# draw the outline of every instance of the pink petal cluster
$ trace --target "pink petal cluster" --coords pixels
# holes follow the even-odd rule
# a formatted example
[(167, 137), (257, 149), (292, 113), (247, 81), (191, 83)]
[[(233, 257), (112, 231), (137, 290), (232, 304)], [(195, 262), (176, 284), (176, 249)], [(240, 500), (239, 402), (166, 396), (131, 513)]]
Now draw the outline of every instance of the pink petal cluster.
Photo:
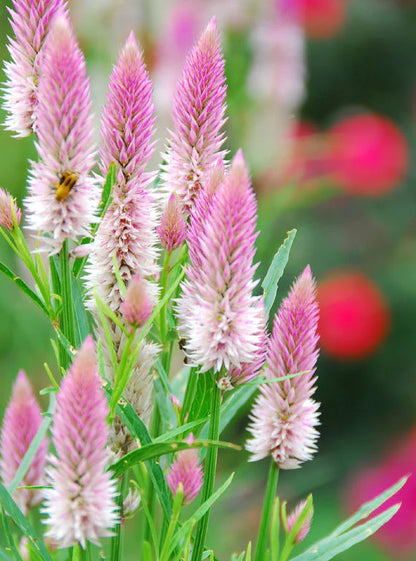
[[(180, 484), (182, 484), (183, 492), (183, 504), (190, 504), (198, 494), (203, 484), (203, 472), (199, 460), (197, 449), (193, 449), (183, 450), (177, 453), (176, 460), (172, 463), (166, 476), (167, 482), (173, 495), (175, 495)], [(192, 434), (187, 440), (190, 445), (194, 442), (194, 438)]]
[[(0, 464), (1, 477), (6, 488), (10, 485), (25, 455), (30, 444), (37, 432), (42, 422), (42, 412), (34, 396), (32, 388), (26, 375), (22, 369), (18, 374), (13, 387), (11, 399), (6, 409), (1, 431), (0, 446), (1, 457)], [(35, 486), (44, 484), (45, 467), (48, 442), (44, 439), (38, 449), (30, 467), (20, 485), (25, 486)], [(41, 501), (41, 496), (37, 490), (22, 489), (18, 488), (13, 495), (15, 501), (25, 515), (28, 509)]]
[(21, 209), (17, 206), (15, 198), (12, 197), (10, 193), (1, 188), (0, 189), (0, 225), (7, 229), (11, 233), (15, 227), (15, 226), (19, 226), (21, 219)]
[(157, 228), (157, 232), (162, 246), (170, 253), (174, 250), (180, 247), (187, 237), (187, 223), (184, 217), (181, 204), (178, 199), (174, 191), (170, 196), (161, 218), (160, 224)]
[(4, 89), (4, 108), (7, 113), (5, 124), (7, 129), (15, 132), (17, 136), (23, 137), (31, 134), (36, 128), (37, 85), (41, 63), (41, 52), (53, 18), (59, 11), (66, 11), (67, 3), (63, 0), (13, 0), (13, 9), (10, 9), (10, 21), (15, 37), (9, 39), (8, 49), (12, 60), (5, 63), (5, 72), (7, 79)]
[[(288, 516), (286, 522), (286, 531), (289, 535), (293, 528), (299, 519), (305, 508), (307, 501), (307, 499), (300, 501), (299, 503)], [(310, 530), (311, 525), (313, 516), (313, 506), (309, 511), (304, 521), (300, 527), (294, 538), (294, 543), (297, 544), (304, 540)]]
[(94, 214), (98, 200), (98, 195), (94, 180), (89, 175), (94, 163), (94, 155), (90, 93), (84, 57), (77, 44), (67, 17), (61, 14), (54, 19), (42, 52), (42, 65), (38, 89), (37, 125), (36, 129), (38, 140), (36, 144), (40, 159), (32, 163), (31, 176), (29, 182), (29, 195), (26, 200), (30, 228), (42, 234), (53, 252), (58, 252), (66, 239), (76, 239), (89, 233), (90, 222), (95, 221)]
[(174, 129), (168, 143), (168, 147), (162, 171), (163, 190), (168, 194), (176, 192), (185, 210), (189, 212), (193, 207), (195, 198), (201, 188), (201, 178), (224, 153), (221, 149), (225, 137), (221, 130), (224, 123), (226, 87), (225, 83), (224, 64), (216, 22), (213, 18), (186, 60), (182, 76), (178, 83), (173, 103), (173, 119)]
[(319, 352), (317, 346), (318, 340), (317, 327), (319, 312), (316, 296), (316, 283), (308, 266), (293, 285), (288, 297), (284, 299), (276, 316), (267, 356), (268, 368), (265, 375), (270, 379), (278, 379), (288, 375), (301, 373), (300, 375), (283, 381), (272, 382), (262, 385), (251, 414), (251, 423), (248, 428), (253, 437), (246, 443), (246, 448), (252, 453), (251, 461), (258, 460), (270, 455), (281, 469), (291, 469), (298, 468), (302, 462), (311, 459), (316, 450), (316, 443), (318, 432), (315, 427), (319, 424), (318, 404), (311, 398), (315, 391), (315, 367)]
[[(191, 227), (188, 239), (190, 262), (186, 279), (182, 285), (182, 294), (178, 302), (177, 310), (179, 331), (186, 341), (185, 351), (191, 364), (200, 365), (203, 372), (213, 367), (216, 371), (233, 366), (240, 368), (245, 363), (253, 362), (257, 358), (258, 349), (264, 338), (265, 321), (263, 309), (259, 304), (259, 298), (251, 295), (256, 283), (253, 279), (255, 268), (252, 263), (255, 252), (256, 202), (241, 150), (235, 157), (229, 171), (212, 196), (211, 204), (207, 205), (206, 197), (202, 194), (201, 203), (206, 212), (204, 224), (196, 220), (197, 227)], [(199, 198), (196, 202), (197, 215)]]
[(136, 273), (131, 279), (129, 283), (124, 301), (121, 306), (121, 311), (125, 320), (131, 325), (137, 327), (143, 326), (150, 317), (152, 312), (153, 307), (147, 294), (145, 285), (144, 284), (139, 273)]
[(106, 420), (108, 412), (107, 401), (101, 385), (92, 337), (88, 336), (75, 358), (72, 367), (63, 381), (57, 397), (57, 406), (53, 422), (52, 439), (57, 454), (50, 457), (51, 464), (48, 469), (48, 480), (53, 489), (44, 489), (45, 500), (44, 512), (49, 516), (44, 522), (50, 526), (46, 534), (59, 547), (69, 547), (79, 543), (85, 549), (87, 540), (99, 545), (99, 537), (111, 536), (111, 529), (118, 520), (114, 498), (116, 494), (116, 485), (110, 474), (106, 469), (109, 458), (109, 453), (106, 447), (108, 435), (108, 428)]

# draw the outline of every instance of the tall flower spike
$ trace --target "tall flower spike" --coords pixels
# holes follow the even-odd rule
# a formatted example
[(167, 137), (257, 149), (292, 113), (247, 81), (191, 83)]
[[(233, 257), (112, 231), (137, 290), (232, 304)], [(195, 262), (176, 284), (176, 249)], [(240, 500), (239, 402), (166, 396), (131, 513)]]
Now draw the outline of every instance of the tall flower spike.
[[(25, 455), (30, 444), (37, 432), (42, 421), (42, 412), (34, 396), (32, 388), (26, 374), (21, 369), (13, 386), (12, 397), (6, 410), (1, 431), (0, 445), (1, 457), (0, 463), (1, 477), (4, 485), (8, 487), (12, 481)], [(44, 475), (48, 442), (45, 438), (38, 449), (30, 467), (21, 483), (22, 486), (35, 486), (44, 484)], [(20, 508), (25, 515), (28, 509), (41, 501), (41, 496), (37, 490), (23, 489), (17, 489), (13, 495), (13, 497)]]
[(110, 474), (106, 469), (109, 456), (107, 448), (108, 428), (106, 420), (108, 412), (107, 401), (102, 390), (92, 337), (88, 336), (78, 353), (69, 372), (63, 381), (57, 397), (57, 405), (53, 420), (52, 439), (57, 454), (50, 457), (51, 464), (48, 469), (49, 484), (53, 487), (43, 491), (46, 500), (44, 510), (48, 517), (44, 522), (50, 526), (45, 536), (50, 538), (60, 547), (69, 547), (78, 543), (85, 549), (87, 540), (99, 545), (99, 538), (112, 535), (110, 530), (117, 521), (115, 501), (116, 485)]
[(20, 224), (21, 218), (21, 209), (17, 206), (15, 198), (11, 196), (11, 194), (4, 190), (5, 189), (0, 188), (0, 225), (7, 229), (10, 232), (12, 232), (14, 228)]
[(84, 58), (76, 42), (67, 17), (61, 14), (55, 18), (42, 52), (42, 64), (38, 90), (37, 125), (37, 149), (41, 160), (32, 163), (31, 176), (29, 182), (29, 195), (26, 200), (29, 224), (32, 229), (48, 236), (45, 241), (53, 253), (59, 251), (65, 239), (75, 239), (88, 234), (90, 223), (95, 220), (94, 213), (98, 200), (98, 195), (94, 180), (89, 175), (94, 162), (94, 152), (92, 138), (92, 121), (89, 85)]
[(187, 237), (187, 223), (183, 215), (182, 206), (174, 192), (170, 196), (164, 211), (162, 215), (160, 223), (157, 229), (161, 244), (169, 253), (180, 247)]
[(15, 37), (9, 39), (8, 49), (12, 60), (5, 63), (5, 72), (7, 79), (3, 89), (4, 93), (4, 109), (8, 114), (5, 121), (6, 128), (21, 137), (30, 135), (36, 128), (37, 85), (39, 77), (40, 55), (52, 20), (58, 12), (66, 10), (66, 2), (62, 0), (13, 0), (13, 10), (10, 9), (10, 21)]
[[(255, 251), (256, 202), (241, 150), (232, 161), (231, 169), (213, 195), (211, 203), (206, 209), (206, 218), (203, 228), (190, 228), (188, 243), (191, 262), (177, 308), (179, 331), (186, 341), (185, 350), (190, 363), (201, 366), (202, 372), (212, 368), (219, 371), (223, 366), (228, 369), (232, 364), (239, 369), (244, 364), (255, 360), (263, 338), (265, 317), (258, 298), (251, 295), (256, 283), (252, 280), (256, 268), (252, 263)], [(206, 207), (206, 201), (203, 195), (200, 202)]]
[(281, 469), (296, 469), (305, 461), (311, 459), (316, 450), (316, 441), (319, 435), (316, 427), (319, 423), (318, 404), (311, 398), (315, 391), (315, 367), (319, 352), (317, 345), (318, 340), (317, 327), (319, 312), (316, 297), (316, 286), (309, 265), (293, 285), (288, 297), (284, 299), (274, 321), (274, 326), (267, 357), (268, 369), (265, 374), (269, 379), (278, 379), (288, 375), (301, 374), (293, 378), (263, 385), (252, 410), (249, 428), (253, 438), (247, 442), (246, 447), (252, 454), (251, 461), (258, 460), (270, 455)]
[(226, 87), (225, 83), (224, 64), (216, 22), (213, 18), (186, 60), (182, 76), (179, 81), (173, 103), (173, 128), (165, 157), (165, 163), (162, 168), (162, 190), (166, 192), (166, 199), (173, 191), (177, 194), (187, 212), (192, 209), (195, 198), (201, 187), (201, 177), (226, 153), (220, 149), (224, 141), (224, 134), (220, 132), (224, 123)]
[[(172, 463), (166, 476), (167, 482), (173, 495), (175, 495), (180, 484), (182, 484), (183, 492), (183, 504), (190, 504), (198, 494), (202, 486), (203, 480), (203, 472), (199, 460), (198, 454), (196, 449), (192, 449), (183, 450), (177, 453), (176, 460)], [(193, 434), (189, 436), (188, 441), (191, 445), (194, 441)]]

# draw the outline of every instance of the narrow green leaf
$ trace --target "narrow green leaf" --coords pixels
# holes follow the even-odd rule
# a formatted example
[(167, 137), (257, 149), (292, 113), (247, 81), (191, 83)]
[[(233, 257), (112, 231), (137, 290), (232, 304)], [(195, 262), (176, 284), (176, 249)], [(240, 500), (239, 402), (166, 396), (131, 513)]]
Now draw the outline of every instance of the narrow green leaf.
[(13, 273), (13, 271), (2, 262), (0, 262), (0, 271), (16, 285), (20, 289), (49, 317), (48, 311), (46, 307), (42, 301), (30, 287), (18, 276)]
[(13, 561), (13, 558), (2, 549), (0, 547), (0, 560), (3, 561)]
[(267, 312), (269, 313), (274, 303), (277, 293), (278, 283), (283, 274), (285, 268), (287, 264), (292, 244), (296, 235), (297, 231), (296, 229), (292, 229), (288, 234), (286, 238), (273, 258), (272, 263), (261, 285), (264, 291), (264, 302)]
[(75, 338), (76, 347), (79, 348), (91, 331), (92, 333), (92, 327), (90, 317), (85, 307), (82, 296), (80, 281), (74, 277), (72, 277), (72, 289), (74, 310), (75, 328), (75, 332), (76, 340)]
[(196, 429), (207, 422), (210, 418), (206, 417), (205, 418), (199, 419), (195, 421), (182, 425), (165, 433), (154, 439), (154, 442), (163, 442), (168, 440), (172, 440), (176, 437), (185, 433), (191, 432), (194, 429)]
[(52, 561), (51, 557), (42, 541), (16, 504), (5, 487), (0, 482), (0, 500), (2, 507), (9, 515), (29, 540), (43, 561)]

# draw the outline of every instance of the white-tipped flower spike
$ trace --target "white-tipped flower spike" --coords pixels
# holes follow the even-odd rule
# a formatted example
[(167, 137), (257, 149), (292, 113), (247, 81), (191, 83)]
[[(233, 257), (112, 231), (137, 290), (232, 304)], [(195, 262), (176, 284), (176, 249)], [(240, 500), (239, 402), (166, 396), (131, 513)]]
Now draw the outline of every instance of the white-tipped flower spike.
[(11, 61), (6, 62), (4, 68), (7, 80), (4, 86), (4, 108), (7, 114), (5, 122), (6, 129), (15, 132), (17, 136), (23, 137), (31, 134), (36, 128), (37, 86), (39, 78), (39, 71), (42, 49), (52, 21), (57, 13), (65, 11), (67, 3), (62, 0), (13, 0), (13, 9), (10, 9), (10, 21), (14, 34), (14, 38), (9, 38), (8, 49), (11, 57)]
[[(12, 481), (25, 455), (30, 444), (37, 432), (42, 422), (42, 412), (33, 394), (33, 390), (25, 373), (21, 369), (13, 386), (12, 396), (5, 413), (1, 431), (0, 446), (1, 457), (0, 464), (1, 477), (4, 485), (8, 487)], [(20, 485), (25, 486), (34, 486), (43, 485), (48, 442), (44, 438), (30, 466)], [(13, 495), (14, 499), (23, 513), (27, 513), (28, 509), (41, 501), (41, 496), (38, 490), (17, 489)]]
[[(264, 336), (265, 320), (263, 309), (259, 304), (259, 298), (251, 295), (256, 283), (253, 279), (255, 268), (252, 263), (255, 252), (256, 202), (241, 150), (235, 157), (228, 173), (213, 195), (211, 203), (208, 207), (204, 196), (200, 197), (205, 213), (205, 222), (197, 221), (196, 227), (190, 227), (188, 239), (190, 263), (177, 308), (178, 322), (180, 333), (186, 339), (185, 350), (190, 364), (201, 366), (201, 372), (213, 368), (217, 371), (234, 366), (240, 369), (243, 364), (255, 361)], [(198, 212), (198, 198), (195, 211)]]
[(252, 436), (245, 446), (251, 453), (251, 461), (259, 460), (270, 455), (281, 469), (296, 469), (305, 461), (311, 459), (317, 448), (316, 442), (319, 434), (315, 427), (319, 424), (319, 404), (312, 399), (315, 389), (315, 367), (319, 352), (317, 328), (319, 312), (316, 296), (316, 283), (308, 266), (294, 284), (287, 298), (283, 300), (275, 319), (267, 357), (268, 368), (265, 375), (271, 379), (278, 379), (289, 375), (300, 374), (295, 377), (266, 384), (260, 387), (260, 391), (251, 413), (251, 423), (248, 428)]
[(50, 457), (51, 464), (48, 469), (48, 479), (52, 488), (43, 491), (46, 500), (44, 510), (48, 517), (44, 522), (50, 526), (46, 534), (59, 547), (69, 547), (79, 544), (85, 549), (87, 540), (99, 546), (99, 537), (111, 536), (111, 529), (118, 520), (114, 498), (116, 494), (116, 482), (111, 477), (111, 473), (106, 470), (109, 459), (109, 453), (106, 447), (108, 435), (107, 417), (108, 411), (107, 401), (101, 385), (92, 337), (88, 336), (75, 358), (71, 368), (63, 381), (57, 396), (57, 405), (53, 420), (52, 439), (57, 454)]
[(32, 162), (31, 176), (29, 182), (29, 194), (26, 200), (29, 226), (33, 230), (40, 233), (52, 253), (58, 252), (66, 239), (75, 240), (81, 236), (88, 235), (91, 222), (95, 221), (94, 214), (98, 201), (98, 194), (95, 182), (89, 174), (94, 163), (94, 149), (92, 139), (92, 121), (89, 85), (84, 58), (77, 44), (67, 17), (60, 13), (54, 20), (43, 49), (41, 73), (39, 78), (37, 115), (37, 148), (40, 158), (38, 162)]
[[(166, 476), (166, 480), (173, 495), (175, 495), (180, 485), (182, 485), (183, 493), (183, 504), (190, 504), (198, 494), (203, 484), (203, 472), (200, 463), (198, 453), (196, 449), (191, 448), (187, 450), (182, 450), (177, 453), (175, 461), (172, 463)], [(194, 438), (191, 434), (187, 440), (190, 445), (194, 442)]]
[(21, 218), (21, 209), (17, 206), (15, 198), (12, 197), (10, 193), (1, 188), (0, 189), (0, 225), (7, 229), (10, 232), (12, 232), (14, 228), (20, 224)]
[(184, 217), (181, 204), (174, 192), (170, 196), (164, 211), (162, 215), (160, 223), (157, 229), (161, 244), (169, 253), (180, 247), (187, 237), (187, 223)]
[[(293, 510), (287, 518), (285, 526), (285, 532), (289, 535), (292, 530), (306, 507), (307, 499), (300, 502)], [(313, 516), (313, 507), (312, 504), (304, 521), (300, 527), (298, 531), (294, 537), (294, 544), (297, 544), (304, 540), (310, 530), (311, 525)]]
[(173, 103), (173, 130), (169, 141), (162, 172), (162, 190), (166, 196), (166, 203), (172, 191), (177, 194), (186, 212), (190, 211), (194, 204), (194, 200), (201, 188), (201, 181), (204, 174), (209, 171), (219, 158), (223, 158), (225, 152), (221, 151), (224, 135), (221, 131), (224, 123), (226, 87), (225, 82), (224, 63), (216, 21), (212, 19), (189, 55), (186, 61), (182, 76), (178, 83)]
[(121, 305), (121, 311), (126, 322), (130, 325), (136, 327), (142, 327), (150, 317), (152, 312), (153, 306), (147, 294), (145, 285), (139, 273), (136, 273), (131, 279), (128, 285), (124, 302)]

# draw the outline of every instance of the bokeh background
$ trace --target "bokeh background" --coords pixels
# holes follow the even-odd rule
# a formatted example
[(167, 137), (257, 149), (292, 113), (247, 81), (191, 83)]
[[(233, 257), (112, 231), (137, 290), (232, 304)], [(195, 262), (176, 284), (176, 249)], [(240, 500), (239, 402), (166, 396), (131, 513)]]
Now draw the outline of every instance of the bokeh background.
[[(416, 199), (414, 154), (416, 143), (416, 3), (411, 0), (210, 0), (69, 0), (78, 39), (86, 55), (94, 92), (97, 129), (108, 77), (120, 47), (132, 28), (141, 42), (154, 83), (160, 152), (169, 122), (171, 97), (186, 54), (211, 15), (216, 15), (222, 30), (228, 85), (227, 147), (232, 155), (241, 146), (249, 162), (258, 199), (260, 235), (258, 239), (259, 276), (263, 276), (288, 229), (298, 229), (288, 266), (279, 287), (278, 299), (282, 299), (296, 275), (309, 263), (318, 280), (322, 315), (320, 327), (322, 341), (317, 398), (322, 404), (320, 445), (316, 459), (295, 472), (282, 473), (279, 494), (293, 503), (312, 490), (315, 498), (315, 523), (305, 545), (324, 535), (353, 508), (416, 468)], [(38, 389), (48, 384), (42, 363), (54, 363), (49, 326), (8, 280), (0, 276), (0, 411), (5, 408), (18, 368), (26, 369)], [(220, 559), (230, 559), (230, 552), (242, 550), (255, 534), (260, 514), (266, 476), (265, 463), (247, 464), (247, 453), (227, 452), (221, 455), (219, 480), (238, 465), (234, 486), (214, 511), (210, 536)], [(416, 473), (401, 494), (402, 508), (395, 521), (371, 541), (339, 556), (340, 561), (385, 561), (416, 558)], [(0, 183), (21, 201), (25, 196), (28, 158), (36, 158), (32, 139), (15, 139), (0, 129)], [(6, 35), (11, 32), (7, 19), (7, 2), (0, 0), (0, 54), (7, 60)], [(247, 411), (243, 411), (225, 437), (242, 444), (246, 437)], [(18, 268), (4, 243), (0, 243), (0, 259)], [(128, 540), (134, 541), (133, 525)]]

